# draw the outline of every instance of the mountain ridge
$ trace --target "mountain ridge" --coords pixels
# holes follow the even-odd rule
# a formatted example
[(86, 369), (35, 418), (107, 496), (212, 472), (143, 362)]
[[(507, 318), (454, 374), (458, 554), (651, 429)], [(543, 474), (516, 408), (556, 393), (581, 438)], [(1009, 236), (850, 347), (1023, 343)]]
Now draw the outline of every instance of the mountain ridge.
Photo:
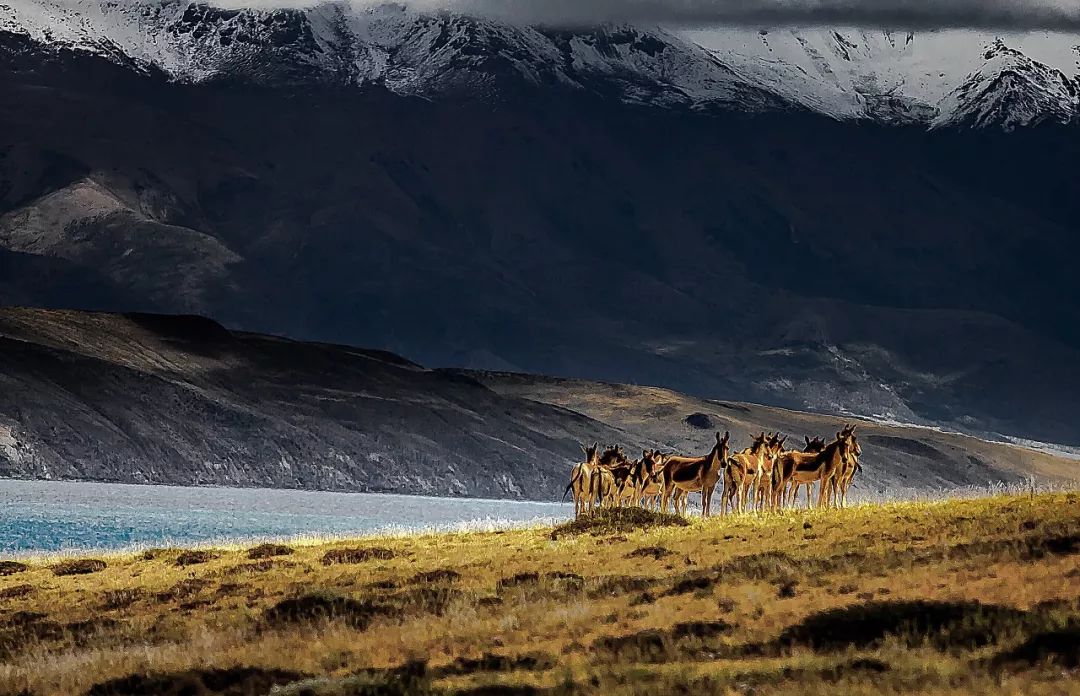
[[(237, 77), (182, 83), (156, 67), (141, 71), (107, 57), (0, 31), (0, 138), (0, 303), (65, 308), (203, 314), (234, 328), (322, 342), (380, 347), (428, 364), (658, 384), (690, 394), (1070, 444), (1080, 442), (1073, 414), (1080, 389), (1079, 282), (1072, 270), (1080, 205), (1071, 173), (1080, 154), (1072, 127), (1049, 122), (1003, 131), (836, 119), (808, 109), (764, 109), (750, 114), (721, 109), (661, 108), (600, 90), (503, 78), (496, 99), (458, 92), (437, 98), (395, 93), (384, 84), (257, 82)], [(476, 45), (462, 19), (442, 46), (480, 75), (517, 76), (498, 46), (471, 58), (461, 50)], [(594, 54), (663, 53), (636, 34)], [(437, 17), (417, 39), (421, 56), (443, 34)], [(557, 37), (562, 43), (585, 41), (574, 33)]]
[(423, 12), (392, 3), (360, 7), (347, 2), (317, 2), (305, 8), (265, 9), (227, 9), (211, 4), (170, 0), (118, 3), (87, 0), (8, 0), (0, 6), (0, 31), (28, 36), (40, 44), (94, 52), (142, 70), (160, 70), (175, 80), (194, 82), (234, 78), (259, 83), (322, 81), (357, 85), (379, 84), (398, 94), (433, 96), (453, 94), (492, 99), (516, 81), (610, 94), (625, 101), (664, 107), (717, 108), (751, 113), (762, 110), (806, 109), (834, 118), (941, 127), (999, 127), (1007, 130), (1045, 123), (1074, 123), (1079, 112), (1080, 36), (1048, 32), (998, 33), (955, 30), (922, 33), (843, 29), (752, 30), (748, 29), (681, 30), (623, 25), (575, 29), (511, 24), (445, 12)]

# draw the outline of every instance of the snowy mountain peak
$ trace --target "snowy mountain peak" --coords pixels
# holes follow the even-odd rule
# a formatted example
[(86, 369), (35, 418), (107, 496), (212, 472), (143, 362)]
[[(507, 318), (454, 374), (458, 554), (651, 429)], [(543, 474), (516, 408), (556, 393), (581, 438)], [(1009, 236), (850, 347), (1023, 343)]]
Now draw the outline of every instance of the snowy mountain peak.
[(397, 93), (430, 96), (452, 93), (491, 98), (513, 85), (560, 86), (662, 107), (717, 108), (750, 111), (802, 108), (837, 118), (934, 127), (1013, 128), (1049, 123), (1071, 123), (1077, 119), (1080, 36), (1041, 32), (999, 36), (983, 32), (955, 30), (922, 33), (836, 29), (671, 31), (660, 28), (607, 26), (575, 31), (512, 25), (445, 12), (425, 13), (393, 3), (362, 7), (348, 2), (326, 2), (302, 9), (226, 9), (210, 3), (154, 0), (118, 3), (87, 0), (5, 0), (0, 3), (0, 33), (21, 34), (48, 48), (86, 51), (146, 69), (159, 69), (175, 80), (191, 82), (226, 79), (271, 83), (329, 82), (343, 84), (380, 84)]

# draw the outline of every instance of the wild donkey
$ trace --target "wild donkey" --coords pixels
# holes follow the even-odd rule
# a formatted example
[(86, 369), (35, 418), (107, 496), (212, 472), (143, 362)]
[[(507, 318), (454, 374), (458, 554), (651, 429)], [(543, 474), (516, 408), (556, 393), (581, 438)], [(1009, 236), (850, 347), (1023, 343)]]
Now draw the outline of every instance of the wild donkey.
[[(794, 464), (790, 479), (795, 485), (795, 494), (800, 484), (810, 485), (815, 482), (820, 482), (818, 506), (823, 507), (829, 503), (832, 492), (832, 498), (836, 498), (835, 492), (841, 484), (841, 480), (849, 463), (853, 459), (855, 449), (858, 445), (854, 435), (854, 426), (847, 426), (837, 434), (837, 440), (828, 444), (819, 452), (805, 453), (789, 453)], [(782, 491), (784, 482), (782, 478), (778, 481), (774, 479), (774, 490), (778, 485)], [(807, 496), (807, 507), (810, 508), (810, 492), (808, 487)]]
[(786, 451), (780, 453), (773, 467), (771, 484), (774, 506), (781, 507), (787, 503), (788, 487), (792, 486), (790, 502), (794, 506), (800, 485), (805, 485), (807, 489), (807, 505), (810, 506), (810, 489), (815, 479), (808, 475), (796, 477), (796, 472), (799, 465), (811, 462), (826, 446), (824, 439), (817, 437), (813, 440), (806, 437), (803, 451)]
[(563, 497), (572, 490), (575, 507), (575, 517), (591, 512), (600, 492), (595, 488), (596, 480), (594, 474), (599, 465), (599, 459), (598, 455), (599, 447), (598, 442), (590, 446), (580, 445), (585, 457), (585, 462), (579, 463), (572, 468), (571, 478)]
[(661, 510), (666, 513), (669, 499), (679, 491), (688, 494), (692, 492), (700, 492), (702, 497), (702, 515), (707, 518), (711, 512), (711, 497), (729, 459), (729, 451), (728, 446), (730, 435), (727, 431), (722, 438), (718, 431), (716, 437), (716, 444), (708, 455), (695, 458), (674, 456), (666, 457), (662, 468), (663, 492)]
[(725, 473), (725, 477), (723, 499), (724, 507), (733, 511), (744, 512), (754, 486), (760, 479), (765, 465), (764, 461), (768, 454), (768, 438), (763, 431), (759, 436), (755, 437), (750, 447), (730, 457)]

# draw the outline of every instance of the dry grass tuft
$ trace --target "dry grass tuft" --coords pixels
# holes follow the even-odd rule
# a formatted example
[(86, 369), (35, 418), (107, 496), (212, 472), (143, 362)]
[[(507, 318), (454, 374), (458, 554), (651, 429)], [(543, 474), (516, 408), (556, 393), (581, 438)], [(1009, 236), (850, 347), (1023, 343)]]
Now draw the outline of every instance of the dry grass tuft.
[(344, 564), (355, 564), (362, 563), (372, 560), (392, 560), (396, 555), (393, 550), (383, 547), (356, 547), (352, 548), (332, 549), (323, 555), (321, 561), (323, 565)]
[(206, 550), (188, 550), (180, 553), (174, 561), (174, 565), (181, 567), (206, 563), (216, 559), (221, 556), (214, 552)]
[(669, 556), (673, 555), (673, 552), (661, 546), (649, 546), (636, 549), (625, 556), (628, 558), (651, 558), (655, 560), (659, 560)]
[(269, 693), (273, 688), (298, 681), (308, 676), (300, 673), (281, 670), (270, 670), (248, 667), (225, 669), (191, 670), (171, 674), (131, 675), (97, 684), (90, 688), (85, 696), (208, 696), (215, 693), (224, 696), (252, 696)]
[(147, 594), (145, 590), (141, 588), (120, 588), (122, 589), (106, 590), (102, 595), (102, 608), (108, 610), (114, 610), (125, 609), (141, 599), (145, 598)]
[(108, 567), (105, 561), (97, 559), (74, 559), (76, 560), (65, 561), (57, 564), (52, 567), (53, 574), (57, 576), (64, 576), (81, 575), (99, 572), (104, 570)]
[(436, 570), (422, 572), (415, 575), (411, 578), (410, 582), (414, 584), (429, 583), (450, 583), (459, 581), (462, 577), (461, 573), (450, 569), (434, 569)]
[(553, 540), (566, 535), (578, 535), (582, 534), (603, 535), (631, 532), (638, 532), (644, 529), (655, 527), (684, 527), (690, 524), (685, 518), (676, 515), (657, 512), (635, 507), (605, 508), (595, 510), (592, 514), (578, 518), (556, 526), (551, 533)]
[(263, 615), (264, 622), (268, 627), (281, 628), (296, 624), (339, 621), (353, 628), (363, 630), (377, 617), (390, 615), (391, 611), (388, 606), (357, 600), (344, 596), (326, 592), (317, 592), (283, 600), (268, 609)]
[(35, 586), (28, 584), (20, 584), (0, 589), (0, 599), (13, 599), (27, 596), (35, 591)]
[(7, 576), (27, 571), (29, 567), (25, 564), (20, 562), (8, 560), (0, 561), (0, 577)]
[(294, 553), (294, 549), (288, 545), (268, 543), (264, 543), (249, 549), (246, 553), (247, 558), (253, 560), (258, 560), (281, 556), (290, 555)]

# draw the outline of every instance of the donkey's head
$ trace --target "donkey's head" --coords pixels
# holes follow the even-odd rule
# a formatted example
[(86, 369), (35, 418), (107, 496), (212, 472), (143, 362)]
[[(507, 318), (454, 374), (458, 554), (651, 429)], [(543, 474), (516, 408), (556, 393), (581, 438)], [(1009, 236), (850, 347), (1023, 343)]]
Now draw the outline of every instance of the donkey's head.
[(861, 455), (861, 448), (856, 437), (854, 425), (848, 425), (837, 433), (837, 442), (840, 447), (842, 455), (857, 462), (857, 458)]
[(837, 434), (838, 440), (843, 442), (845, 456), (850, 458), (854, 465), (858, 466), (858, 459), (861, 455), (861, 447), (855, 434), (856, 425), (848, 425)]
[(816, 437), (812, 440), (808, 437), (804, 436), (805, 442), (804, 452), (820, 452), (824, 450), (826, 446), (826, 443), (824, 439), (820, 437)]
[(730, 450), (729, 446), (730, 440), (730, 435), (729, 431), (725, 431), (723, 437), (718, 430), (715, 434), (716, 439), (716, 443), (714, 450), (719, 458), (719, 460), (722, 464), (726, 463), (730, 455)]
[(783, 438), (779, 432), (769, 440), (767, 452), (767, 456), (775, 460), (783, 450), (787, 439), (786, 435)]
[(598, 442), (589, 446), (582, 444), (581, 448), (585, 456), (585, 461), (588, 463), (593, 464), (597, 461), (599, 448)]

